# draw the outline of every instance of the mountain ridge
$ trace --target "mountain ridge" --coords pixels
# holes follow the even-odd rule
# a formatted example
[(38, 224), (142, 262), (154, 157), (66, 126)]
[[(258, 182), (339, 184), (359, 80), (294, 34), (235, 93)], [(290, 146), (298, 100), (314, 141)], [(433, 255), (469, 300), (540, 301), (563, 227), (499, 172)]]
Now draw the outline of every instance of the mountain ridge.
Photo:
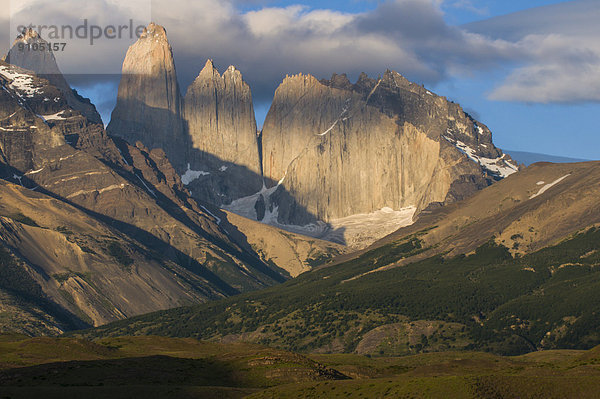
[[(100, 122), (71, 106), (66, 93), (32, 71), (0, 61), (0, 162), (0, 189), (2, 193), (0, 243), (21, 266), (10, 270), (24, 269), (36, 294), (30, 309), (51, 303), (57, 308), (49, 312), (64, 321), (27, 326), (14, 323), (7, 327), (22, 331), (52, 333), (65, 328), (64, 320), (77, 324), (96, 325), (136, 314), (220, 297), (285, 281), (291, 276), (282, 259), (291, 264), (291, 274), (309, 268), (312, 257), (328, 258), (330, 252), (339, 253), (342, 249), (334, 245), (297, 239), (293, 234), (282, 235), (277, 231), (264, 232), (266, 237), (275, 236), (287, 246), (279, 250), (261, 250), (262, 243), (249, 244), (246, 235), (229, 222), (227, 215), (193, 200), (162, 149), (147, 149), (141, 142), (130, 143), (108, 135)], [(296, 247), (304, 245), (308, 248), (296, 251)], [(24, 58), (12, 57), (13, 63)], [(118, 295), (113, 289), (119, 287)]]
[[(489, 129), (466, 113), (457, 105), (389, 70), (378, 81), (362, 74), (354, 85), (343, 75), (334, 74), (330, 80), (319, 80), (311, 75), (295, 75), (286, 77), (278, 88), (261, 132), (257, 132), (250, 88), (236, 68), (230, 65), (221, 75), (210, 58), (182, 97), (178, 91), (174, 102), (183, 103), (183, 109), (155, 110), (152, 104), (136, 100), (137, 92), (145, 92), (140, 79), (151, 64), (161, 65), (163, 61), (153, 56), (153, 46), (169, 46), (165, 33), (159, 42), (149, 42), (150, 48), (138, 53), (134, 50), (143, 47), (138, 43), (132, 45), (124, 62), (119, 98), (107, 131), (115, 135), (123, 135), (118, 128), (119, 124), (145, 125), (143, 115), (121, 117), (140, 106), (158, 119), (173, 118), (182, 121), (182, 131), (175, 125), (174, 132), (190, 148), (186, 151), (173, 147), (169, 136), (160, 136), (160, 128), (143, 144), (163, 148), (195, 198), (278, 227), (326, 239), (335, 221), (359, 214), (369, 214), (390, 208), (395, 211), (414, 206), (417, 214), (430, 205), (449, 203), (463, 198), (519, 169), (508, 156), (493, 145)], [(372, 177), (360, 170), (373, 163)], [(177, 82), (174, 66), (166, 81)], [(343, 238), (341, 243), (356, 242), (354, 235)], [(171, 66), (173, 57), (170, 51), (165, 60)], [(149, 63), (140, 68), (130, 67), (143, 62)], [(141, 77), (130, 80), (127, 73)]]

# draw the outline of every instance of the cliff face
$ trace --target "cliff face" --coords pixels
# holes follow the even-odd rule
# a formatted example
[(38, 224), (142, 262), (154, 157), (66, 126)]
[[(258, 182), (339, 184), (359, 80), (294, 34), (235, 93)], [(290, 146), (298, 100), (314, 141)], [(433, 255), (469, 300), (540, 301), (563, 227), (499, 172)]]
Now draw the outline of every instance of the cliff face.
[(270, 198), (271, 208), (277, 210), (279, 223), (304, 224), (312, 218), (326, 221), (360, 213), (369, 213), (385, 207), (398, 209), (414, 205), (419, 212), (432, 203), (446, 203), (455, 201), (518, 169), (491, 143), (491, 134), (487, 128), (464, 113), (460, 107), (410, 82), (397, 73), (387, 70), (382, 79), (374, 80), (363, 74), (353, 86), (344, 75), (334, 75), (331, 80), (320, 81), (309, 75), (288, 76), (278, 89), (263, 128), (263, 171), (268, 184), (280, 186)]
[(250, 88), (244, 81), (240, 72), (231, 65), (221, 76), (210, 59), (186, 92), (184, 103), (184, 118), (191, 143), (191, 150), (187, 158), (191, 170), (201, 170), (209, 173), (208, 177), (195, 182), (190, 182), (189, 189), (216, 204), (228, 203), (237, 198), (254, 193), (261, 188), (262, 182), (257, 140), (257, 132)]
[(151, 23), (136, 43), (129, 48), (123, 66), (123, 73), (119, 88), (117, 103), (107, 130), (112, 135), (119, 136), (132, 143), (140, 141), (150, 149), (159, 148), (163, 149), (183, 179), (195, 198), (219, 205), (230, 203), (234, 199), (252, 194), (262, 188), (261, 165), (258, 152), (256, 125), (250, 89), (244, 81), (239, 71), (230, 66), (221, 76), (210, 59), (187, 91), (184, 99), (180, 94), (172, 53), (164, 28)]
[(321, 81), (309, 75), (288, 76), (277, 90), (258, 141), (251, 92), (238, 70), (231, 66), (221, 75), (209, 60), (181, 100), (177, 86), (172, 54), (163, 28), (151, 24), (140, 40), (129, 49), (124, 64), (118, 102), (108, 131), (133, 143), (139, 139), (147, 148), (162, 148), (194, 197), (247, 217), (290, 229), (292, 225), (316, 225), (308, 229), (292, 230), (325, 238), (331, 229), (344, 229), (342, 219), (359, 214), (371, 214), (381, 210), (400, 212), (398, 219), (404, 220), (409, 211), (418, 214), (427, 207), (457, 201), (517, 170), (517, 166), (493, 145), (489, 129), (466, 114), (460, 107), (391, 71), (376, 80), (363, 74), (354, 85), (343, 74)]
[[(181, 116), (181, 99), (172, 52), (164, 28), (151, 23), (143, 32), (138, 41), (128, 49), (123, 65), (123, 72), (118, 91), (117, 105), (113, 111), (107, 130), (109, 134), (121, 137), (132, 143), (140, 141), (150, 148), (163, 148), (169, 155), (184, 152), (186, 143)], [(183, 158), (173, 156), (172, 159), (178, 167), (183, 167)]]
[(211, 154), (228, 163), (235, 163), (248, 169), (258, 175), (261, 173), (257, 142), (257, 132), (250, 88), (243, 80), (240, 72), (231, 65), (221, 76), (210, 59), (198, 76), (188, 89), (185, 98), (185, 117), (194, 149), (201, 150), (195, 158), (198, 162), (208, 162)]

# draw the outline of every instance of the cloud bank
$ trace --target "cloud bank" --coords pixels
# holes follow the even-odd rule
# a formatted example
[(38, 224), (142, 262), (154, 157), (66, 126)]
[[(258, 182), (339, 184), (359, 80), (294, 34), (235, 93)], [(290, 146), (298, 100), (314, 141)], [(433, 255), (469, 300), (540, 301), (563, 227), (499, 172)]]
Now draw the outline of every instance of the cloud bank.
[[(326, 9), (316, 10), (300, 5), (284, 7), (265, 7), (252, 11), (240, 12), (240, 1), (198, 0), (134, 0), (138, 5), (110, 0), (88, 0), (82, 13), (80, 0), (57, 0), (51, 3), (40, 0), (22, 0), (9, 18), (3, 15), (4, 21), (31, 20), (38, 24), (48, 21), (63, 20), (75, 24), (84, 17), (97, 24), (119, 24), (135, 15), (136, 22), (147, 18), (166, 27), (173, 48), (182, 87), (186, 87), (195, 78), (207, 58), (212, 58), (222, 71), (231, 63), (239, 68), (251, 85), (256, 101), (268, 101), (285, 74), (304, 72), (320, 77), (343, 72), (353, 76), (363, 71), (376, 76), (388, 68), (396, 70), (412, 80), (430, 85), (455, 76), (504, 68), (511, 70), (507, 78), (490, 95), (490, 99), (532, 102), (575, 102), (600, 101), (600, 33), (596, 26), (600, 13), (595, 0), (582, 0), (530, 10), (461, 27), (451, 26), (444, 21), (443, 6), (472, 7), (474, 2), (451, 0), (391, 0), (382, 2), (370, 12), (348, 13)], [(103, 40), (92, 46), (76, 43), (72, 53), (58, 55), (62, 69), (69, 73), (118, 73), (130, 40), (113, 41)]]
[(522, 55), (521, 64), (512, 70), (504, 81), (494, 89), (488, 98), (495, 100), (529, 102), (536, 103), (580, 103), (600, 101), (600, 23), (600, 9), (597, 0), (577, 0), (528, 10), (463, 26), (467, 30), (484, 35), (489, 38), (506, 40), (516, 44)]

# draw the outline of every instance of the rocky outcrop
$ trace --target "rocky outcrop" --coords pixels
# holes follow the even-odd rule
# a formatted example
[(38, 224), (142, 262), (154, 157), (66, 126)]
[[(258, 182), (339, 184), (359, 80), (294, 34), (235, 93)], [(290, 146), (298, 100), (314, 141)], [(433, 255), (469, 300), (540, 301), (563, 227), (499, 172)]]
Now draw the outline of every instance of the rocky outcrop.
[(252, 194), (262, 188), (261, 165), (258, 150), (256, 125), (250, 89), (239, 71), (230, 66), (221, 76), (210, 59), (187, 91), (185, 99), (181, 97), (171, 50), (164, 28), (151, 23), (136, 43), (128, 50), (123, 66), (123, 76), (120, 84), (117, 103), (107, 130), (112, 135), (121, 137), (131, 143), (139, 141), (151, 149), (162, 148), (196, 199), (219, 205), (231, 203), (234, 199)]
[(490, 183), (516, 171), (517, 167), (493, 145), (489, 129), (463, 112), (459, 106), (407, 80), (396, 72), (387, 71), (381, 79), (373, 80), (362, 74), (356, 84), (351, 84), (344, 75), (334, 75), (331, 80), (320, 81), (309, 75), (288, 76), (277, 90), (262, 131), (263, 163), (264, 176), (269, 185), (278, 187), (270, 197), (269, 208), (277, 210), (279, 223), (304, 224), (316, 220), (326, 221), (361, 213), (370, 213), (383, 208), (399, 209), (414, 205), (418, 212), (433, 203), (447, 203), (459, 200)]
[(186, 143), (181, 116), (182, 102), (171, 48), (168, 42), (165, 28), (151, 23), (143, 32), (138, 41), (129, 48), (124, 61), (121, 81), (119, 85), (117, 102), (107, 129), (109, 134), (123, 138), (131, 143), (140, 141), (150, 148), (162, 148), (169, 155), (176, 166), (182, 168), (185, 159), (180, 154), (185, 151)]
[(244, 82), (241, 73), (231, 65), (221, 76), (211, 60), (208, 60), (198, 76), (187, 90), (185, 97), (185, 118), (194, 149), (200, 150), (197, 160), (201, 162), (203, 155), (212, 155), (228, 163), (235, 163), (248, 169), (258, 175), (261, 173), (257, 142), (257, 131), (251, 94), (249, 86)]
[(205, 177), (197, 181), (190, 182), (189, 189), (215, 204), (226, 204), (235, 199), (257, 192), (262, 186), (261, 167), (257, 139), (257, 131), (250, 87), (244, 82), (240, 72), (231, 65), (221, 76), (211, 60), (208, 60), (202, 71), (187, 90), (185, 97), (184, 118), (191, 142), (191, 150), (187, 158), (192, 170), (207, 171)]

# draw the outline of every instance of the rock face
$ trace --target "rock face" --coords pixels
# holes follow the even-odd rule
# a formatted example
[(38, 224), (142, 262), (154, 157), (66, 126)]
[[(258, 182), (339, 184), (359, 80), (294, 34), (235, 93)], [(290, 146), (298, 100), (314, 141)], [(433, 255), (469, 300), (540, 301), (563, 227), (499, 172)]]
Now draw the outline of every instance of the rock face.
[(257, 138), (257, 131), (250, 87), (244, 82), (240, 72), (231, 65), (221, 76), (212, 61), (208, 60), (205, 66), (186, 92), (184, 103), (184, 118), (192, 144), (188, 160), (193, 169), (200, 169), (216, 176), (216, 179), (206, 178), (190, 185), (190, 189), (216, 204), (229, 203), (234, 199), (254, 193), (262, 187), (261, 168)]
[(210, 157), (217, 157), (225, 163), (234, 163), (247, 168), (259, 176), (261, 172), (257, 141), (257, 131), (250, 88), (244, 81), (240, 72), (231, 65), (221, 76), (210, 59), (188, 89), (184, 100), (185, 108), (184, 118), (187, 124), (190, 137), (194, 148), (200, 151), (196, 158), (197, 162), (210, 162)]
[(356, 84), (351, 84), (345, 75), (335, 75), (329, 80), (320, 81), (309, 75), (288, 76), (277, 90), (262, 131), (263, 169), (268, 186), (279, 186), (269, 198), (269, 208), (277, 210), (278, 223), (303, 224), (316, 220), (326, 221), (361, 213), (370, 213), (383, 208), (399, 209), (415, 205), (418, 213), (433, 203), (447, 203), (459, 200), (490, 183), (492, 179), (498, 179), (516, 171), (517, 167), (493, 145), (489, 129), (463, 112), (460, 107), (407, 80), (396, 72), (387, 71), (381, 79), (373, 80), (362, 74)]
[(121, 137), (131, 143), (140, 141), (150, 148), (162, 148), (169, 154), (177, 167), (183, 167), (183, 157), (174, 155), (185, 151), (186, 143), (181, 116), (182, 102), (172, 52), (164, 28), (151, 23), (143, 32), (138, 41), (128, 49), (123, 65), (123, 74), (119, 85), (117, 103), (107, 129), (109, 134)]
[(257, 133), (251, 94), (239, 71), (230, 66), (221, 76), (210, 59), (188, 90), (184, 101), (179, 90), (173, 58), (164, 28), (151, 23), (136, 43), (128, 50), (123, 66), (123, 74), (119, 89), (117, 104), (107, 130), (112, 135), (121, 137), (132, 143), (139, 140), (148, 148), (162, 148), (180, 174), (185, 176), (184, 182), (197, 198), (218, 205), (230, 203), (234, 199), (252, 194), (262, 187), (261, 164), (258, 152)]

